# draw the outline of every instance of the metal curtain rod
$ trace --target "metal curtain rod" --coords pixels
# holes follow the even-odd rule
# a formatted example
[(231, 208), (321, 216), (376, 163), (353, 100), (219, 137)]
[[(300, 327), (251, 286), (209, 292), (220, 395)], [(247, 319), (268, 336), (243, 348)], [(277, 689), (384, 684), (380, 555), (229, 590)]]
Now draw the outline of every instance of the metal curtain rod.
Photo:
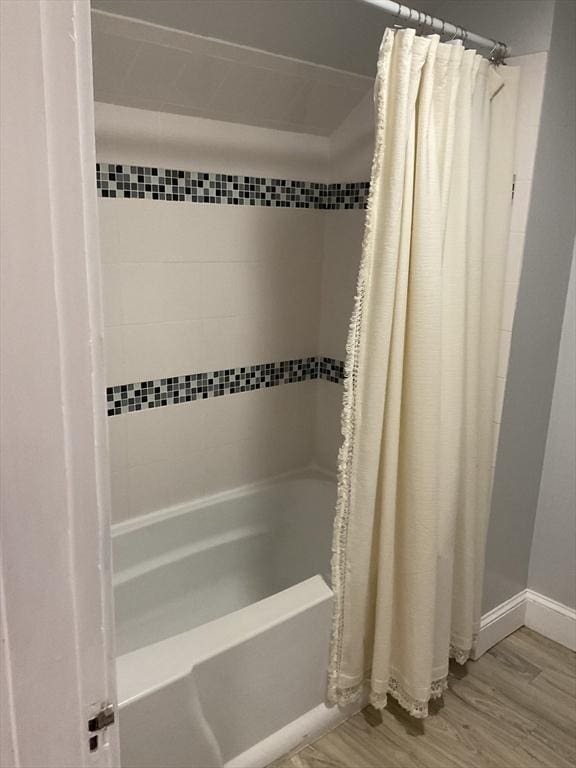
[(480, 47), (489, 49), (488, 59), (496, 63), (501, 63), (509, 54), (508, 46), (502, 42), (470, 32), (464, 28), (450, 23), (406, 6), (393, 0), (361, 0), (362, 2), (375, 6), (400, 20), (412, 22), (425, 26), (441, 34), (451, 35), (453, 39), (461, 39), (464, 43), (469, 42)]

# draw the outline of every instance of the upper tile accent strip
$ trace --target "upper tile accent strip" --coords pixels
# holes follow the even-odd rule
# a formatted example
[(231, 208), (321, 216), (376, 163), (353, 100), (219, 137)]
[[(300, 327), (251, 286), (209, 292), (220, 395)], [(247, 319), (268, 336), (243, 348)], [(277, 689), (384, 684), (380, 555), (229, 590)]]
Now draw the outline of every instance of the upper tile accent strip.
[(324, 184), (326, 183), (200, 172), (106, 163), (96, 163), (97, 189), (100, 197), (140, 199), (261, 207), (318, 209), (323, 210), (366, 209), (369, 186), (369, 181)]

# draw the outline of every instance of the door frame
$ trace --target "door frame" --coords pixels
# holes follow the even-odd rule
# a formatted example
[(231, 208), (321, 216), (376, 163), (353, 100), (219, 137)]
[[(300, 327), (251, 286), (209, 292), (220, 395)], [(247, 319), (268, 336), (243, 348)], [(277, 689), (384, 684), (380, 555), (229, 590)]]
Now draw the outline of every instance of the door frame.
[(106, 421), (102, 315), (95, 168), (95, 147), (90, 14), (90, 0), (1, 0), (1, 121), (2, 171), (0, 420), (2, 441), (1, 478), (0, 602), (2, 639), (0, 667), (2, 749), (0, 763), (7, 768), (119, 767), (118, 722), (98, 733), (98, 749), (90, 751), (88, 721), (105, 703), (117, 706), (114, 657), (108, 444)]

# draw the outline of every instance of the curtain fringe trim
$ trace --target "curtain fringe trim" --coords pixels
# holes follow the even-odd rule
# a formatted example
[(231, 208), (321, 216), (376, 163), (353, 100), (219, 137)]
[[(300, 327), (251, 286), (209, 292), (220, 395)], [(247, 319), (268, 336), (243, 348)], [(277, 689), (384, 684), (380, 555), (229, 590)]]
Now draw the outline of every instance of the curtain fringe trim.
[[(448, 675), (436, 680), (431, 681), (429, 697), (425, 700), (421, 700), (411, 697), (395, 677), (389, 677), (387, 691), (384, 693), (373, 690), (370, 684), (370, 674), (367, 674), (361, 682), (351, 687), (343, 688), (338, 687), (337, 675), (331, 673), (329, 678), (328, 699), (330, 703), (343, 706), (359, 701), (367, 687), (370, 687), (369, 702), (376, 709), (386, 709), (388, 696), (392, 697), (411, 716), (418, 719), (423, 719), (429, 716), (429, 702), (442, 697), (448, 686)], [(449, 658), (453, 659), (462, 666), (471, 657), (472, 649), (466, 650), (450, 645)]]
[[(352, 488), (352, 472), (356, 425), (356, 413), (358, 366), (365, 301), (370, 279), (371, 260), (369, 256), (373, 243), (375, 189), (378, 185), (382, 160), (384, 140), (383, 132), (380, 128), (376, 133), (370, 185), (356, 293), (346, 346), (343, 401), (341, 416), (341, 432), (343, 439), (338, 456), (338, 482), (332, 550), (331, 568), (334, 597), (329, 663), (329, 677), (337, 676), (341, 658), (344, 614), (347, 548)], [(383, 126), (385, 105), (380, 95), (381, 77), (377, 78), (375, 94), (377, 126)], [(393, 38), (387, 29), (381, 45), (391, 47)]]

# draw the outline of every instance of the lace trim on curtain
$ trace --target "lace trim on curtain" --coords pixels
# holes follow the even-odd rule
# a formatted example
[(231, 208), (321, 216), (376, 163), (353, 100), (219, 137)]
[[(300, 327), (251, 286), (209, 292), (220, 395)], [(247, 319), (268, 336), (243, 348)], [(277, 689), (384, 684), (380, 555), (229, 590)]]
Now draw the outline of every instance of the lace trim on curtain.
[[(386, 71), (378, 67), (378, 75), (375, 88), (376, 124), (375, 148), (371, 172), (371, 177), (356, 294), (350, 323), (346, 349), (343, 401), (341, 416), (341, 432), (343, 440), (338, 457), (338, 482), (331, 565), (334, 600), (329, 667), (329, 683), (328, 698), (336, 703), (345, 703), (346, 699), (337, 689), (336, 681), (341, 661), (345, 592), (347, 543), (351, 505), (350, 501), (352, 489), (351, 479), (356, 427), (356, 406), (360, 342), (365, 300), (369, 281), (370, 261), (369, 255), (373, 242), (375, 190), (379, 183), (384, 143), (384, 103), (380, 95)], [(393, 42), (393, 35), (387, 29), (381, 45), (390, 47)], [(360, 686), (355, 696), (359, 698), (362, 686)]]
[[(410, 716), (420, 719), (428, 717), (429, 712), (428, 705), (431, 700), (441, 698), (448, 687), (448, 675), (432, 681), (430, 687), (430, 694), (428, 700), (421, 700), (413, 698), (394, 677), (389, 677), (387, 690), (384, 694), (370, 690), (369, 702), (375, 709), (384, 709), (387, 705), (387, 697), (390, 696), (396, 700), (403, 709), (407, 711)], [(337, 679), (331, 675), (329, 686), (329, 700), (333, 703), (343, 706), (356, 702), (360, 699), (364, 691), (370, 684), (370, 678), (368, 674), (365, 679), (357, 685), (347, 688), (338, 688)], [(453, 659), (459, 664), (463, 665), (471, 657), (472, 649), (466, 650), (450, 645), (449, 657)]]

